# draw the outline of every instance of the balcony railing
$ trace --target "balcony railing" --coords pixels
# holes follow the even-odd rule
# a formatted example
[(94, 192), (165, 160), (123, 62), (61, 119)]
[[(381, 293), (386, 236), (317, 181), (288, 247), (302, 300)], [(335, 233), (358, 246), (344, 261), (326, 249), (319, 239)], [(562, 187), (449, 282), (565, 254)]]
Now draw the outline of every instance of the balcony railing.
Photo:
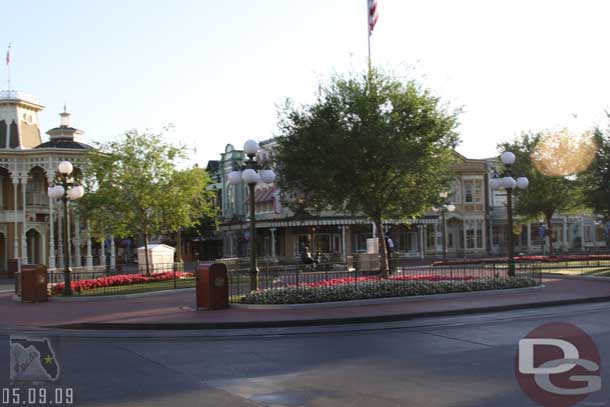
[(38, 98), (32, 95), (23, 92), (12, 90), (2, 90), (0, 93), (0, 100), (23, 100), (29, 102), (39, 104)]

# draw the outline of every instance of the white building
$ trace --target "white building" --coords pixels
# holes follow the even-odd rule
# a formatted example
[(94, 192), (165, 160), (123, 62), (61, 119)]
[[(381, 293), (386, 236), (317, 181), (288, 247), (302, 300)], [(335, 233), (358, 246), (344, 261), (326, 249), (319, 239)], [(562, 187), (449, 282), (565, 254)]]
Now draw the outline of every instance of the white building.
[[(45, 109), (34, 96), (15, 91), (0, 91), (0, 201), (0, 274), (7, 274), (10, 259), (20, 258), (23, 263), (43, 263), (51, 268), (63, 266), (63, 244), (66, 239), (62, 234), (62, 218), (61, 203), (54, 202), (47, 196), (47, 187), (53, 182), (58, 163), (66, 159), (74, 164), (76, 174), (81, 172), (83, 161), (83, 156), (91, 147), (80, 140), (84, 132), (71, 126), (70, 115), (65, 109), (60, 115), (60, 126), (47, 131), (49, 139), (43, 142), (39, 125), (39, 114)], [(87, 239), (87, 231), (77, 214), (70, 218), (72, 241), (72, 265), (93, 265), (93, 251), (91, 239)]]

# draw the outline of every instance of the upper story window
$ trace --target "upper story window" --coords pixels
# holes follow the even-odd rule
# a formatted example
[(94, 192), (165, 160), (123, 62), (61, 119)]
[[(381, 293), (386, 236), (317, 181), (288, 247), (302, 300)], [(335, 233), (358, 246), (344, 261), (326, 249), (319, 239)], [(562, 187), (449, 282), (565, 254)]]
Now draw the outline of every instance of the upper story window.
[(463, 180), (464, 202), (464, 209), (467, 211), (480, 211), (484, 210), (483, 205), (483, 198), (482, 194), (483, 188), (483, 180), (479, 178), (474, 178), (468, 179), (468, 178)]

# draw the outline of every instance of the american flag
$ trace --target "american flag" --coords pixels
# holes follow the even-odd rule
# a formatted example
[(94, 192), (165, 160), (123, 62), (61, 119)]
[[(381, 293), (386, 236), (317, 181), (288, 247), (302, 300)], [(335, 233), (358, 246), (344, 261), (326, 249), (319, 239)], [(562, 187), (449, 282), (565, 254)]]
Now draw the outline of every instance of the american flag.
[(377, 7), (377, 0), (367, 0), (368, 2), (368, 17), (369, 31), (369, 35), (372, 34), (378, 18)]
[(11, 45), (9, 44), (6, 55), (6, 64), (9, 65), (10, 63), (10, 53)]

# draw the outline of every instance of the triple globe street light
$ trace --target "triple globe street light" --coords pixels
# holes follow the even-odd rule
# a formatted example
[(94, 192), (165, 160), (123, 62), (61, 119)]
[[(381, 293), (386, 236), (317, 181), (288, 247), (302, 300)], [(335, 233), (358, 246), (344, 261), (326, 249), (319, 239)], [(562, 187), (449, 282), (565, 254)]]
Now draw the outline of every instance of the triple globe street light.
[(526, 189), (529, 184), (529, 180), (524, 176), (520, 176), (515, 179), (513, 175), (512, 167), (515, 162), (516, 158), (514, 153), (507, 151), (501, 154), (501, 160), (505, 168), (503, 173), (494, 172), (493, 178), (490, 181), (490, 188), (496, 190), (505, 189), (507, 194), (508, 237), (508, 276), (515, 276), (513, 219), (512, 193), (516, 189)]
[(229, 184), (236, 185), (243, 183), (248, 185), (249, 189), (249, 207), (250, 229), (249, 235), (250, 251), (250, 290), (257, 290), (256, 242), (255, 219), (255, 188), (258, 183), (270, 184), (274, 182), (276, 175), (273, 170), (269, 168), (265, 162), (256, 158), (259, 151), (259, 145), (257, 141), (253, 140), (247, 140), (244, 145), (244, 151), (248, 158), (242, 167), (230, 172), (228, 175)]
[(69, 226), (68, 211), (68, 202), (80, 199), (84, 194), (84, 189), (71, 175), (73, 171), (73, 165), (68, 161), (61, 161), (58, 166), (55, 179), (53, 185), (48, 187), (48, 196), (53, 199), (58, 199), (62, 201), (64, 214), (63, 218), (64, 222), (63, 226), (65, 239), (64, 248), (64, 285), (63, 296), (72, 296), (71, 280), (70, 255), (69, 248), (71, 243)]

